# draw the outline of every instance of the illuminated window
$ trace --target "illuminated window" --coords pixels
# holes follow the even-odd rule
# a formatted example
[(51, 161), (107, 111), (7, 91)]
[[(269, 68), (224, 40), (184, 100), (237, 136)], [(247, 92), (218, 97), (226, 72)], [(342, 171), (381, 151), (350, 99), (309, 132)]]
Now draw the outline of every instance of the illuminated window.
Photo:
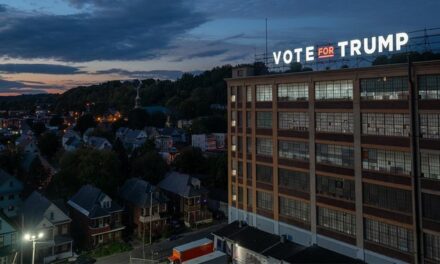
[(336, 210), (326, 208), (318, 207), (318, 225), (322, 227), (349, 235), (354, 236), (356, 235), (356, 222), (355, 215), (348, 213)]
[(411, 156), (409, 152), (392, 151), (377, 149), (364, 148), (362, 151), (362, 165), (363, 169), (370, 170), (379, 171), (396, 174), (401, 174), (410, 175), (411, 171)]
[(273, 206), (273, 195), (270, 193), (261, 191), (257, 191), (257, 207), (260, 208), (267, 210), (272, 210)]
[(366, 135), (371, 135), (394, 136), (409, 136), (410, 132), (410, 119), (409, 114), (396, 114), (374, 113), (362, 113), (362, 133)]
[(317, 193), (322, 195), (335, 197), (350, 200), (355, 200), (355, 186), (354, 181), (344, 179), (340, 178), (321, 176), (317, 176), (316, 188)]
[(363, 188), (363, 202), (366, 204), (376, 206), (382, 208), (391, 210), (412, 213), (412, 204), (411, 191), (377, 185), (368, 183), (364, 183)]
[(256, 124), (257, 128), (272, 128), (272, 112), (256, 112)]
[(310, 221), (310, 206), (308, 203), (301, 201), (281, 196), (279, 197), (280, 207), (280, 214), (289, 217), (294, 218), (301, 221), (308, 222)]
[(316, 147), (317, 152), (316, 159), (318, 163), (325, 163), (327, 164), (347, 167), (353, 167), (354, 163), (354, 154), (353, 147), (336, 145), (321, 144), (317, 144)]
[(278, 101), (282, 102), (283, 101), (300, 101), (308, 100), (308, 87), (307, 83), (292, 83), (290, 84), (280, 84), (279, 83), (277, 93), (278, 91)]
[(388, 77), (386, 78), (380, 78), (362, 79), (360, 83), (361, 87), (361, 99), (366, 100), (408, 100), (408, 77)]
[(365, 219), (365, 239), (373, 242), (394, 248), (401, 251), (408, 252), (413, 252), (413, 234), (412, 230), (402, 227), (370, 219)]
[(440, 154), (436, 153), (422, 152), (421, 155), (421, 167), (422, 177), (427, 178), (433, 179), (440, 180)]
[(256, 140), (257, 150), (256, 148), (257, 155), (272, 156), (273, 154), (273, 146), (272, 139), (268, 138), (257, 138)]
[(280, 158), (292, 159), (307, 160), (309, 159), (309, 148), (308, 143), (300, 142), (286, 141), (282, 141), (280, 140), (278, 146), (279, 144), (278, 153)]
[(337, 112), (329, 112), (327, 113), (316, 113), (316, 131), (321, 132), (347, 133), (353, 133), (353, 113)]
[(257, 102), (272, 101), (272, 86), (270, 85), (257, 85), (256, 88), (256, 100)]
[(424, 76), (419, 76), (418, 79), (418, 88), (421, 99), (440, 99), (440, 75), (426, 75)]
[(425, 138), (436, 139), (440, 139), (440, 114), (436, 113), (427, 113), (425, 114), (420, 114), (420, 127), (421, 137)]
[(309, 126), (309, 118), (308, 113), (304, 112), (279, 112), (278, 115), (278, 123), (279, 129), (287, 129), (299, 131), (307, 131)]
[(315, 98), (318, 100), (332, 100), (336, 99), (351, 100), (353, 99), (353, 82), (350, 80), (340, 80), (338, 81), (324, 81), (315, 83)]
[(278, 172), (279, 182), (279, 187), (286, 188), (292, 190), (296, 190), (304, 192), (309, 192), (309, 176), (307, 173), (294, 171), (285, 169), (279, 168)]

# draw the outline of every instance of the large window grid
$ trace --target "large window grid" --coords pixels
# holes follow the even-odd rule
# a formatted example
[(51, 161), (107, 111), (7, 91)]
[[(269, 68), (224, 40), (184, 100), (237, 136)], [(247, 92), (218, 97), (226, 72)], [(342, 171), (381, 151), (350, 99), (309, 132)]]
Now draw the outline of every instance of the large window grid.
[(323, 163), (333, 165), (348, 167), (353, 167), (354, 163), (354, 152), (353, 147), (336, 145), (320, 144), (316, 144), (316, 159), (318, 163)]
[(374, 113), (362, 113), (362, 133), (368, 135), (396, 136), (406, 136), (406, 137), (410, 135), (410, 118), (409, 114), (396, 114)]
[(425, 138), (436, 139), (440, 139), (440, 114), (436, 113), (426, 113), (424, 114), (420, 114), (420, 127), (421, 137)]
[(246, 128), (251, 128), (252, 122), (252, 116), (250, 111), (247, 111), (246, 114)]
[(391, 151), (387, 150), (375, 149), (364, 148), (362, 151), (362, 165), (363, 169), (370, 170), (378, 171), (396, 174), (400, 174), (411, 175), (411, 156), (409, 152)]
[(309, 177), (308, 173), (301, 172), (289, 170), (281, 168), (280, 167), (278, 171), (279, 183), (279, 187), (286, 188), (292, 190), (296, 190), (305, 192), (309, 192)]
[(315, 90), (316, 96), (314, 97), (318, 100), (337, 100), (341, 99), (346, 100), (353, 100), (353, 84), (352, 80), (339, 80), (337, 81), (329, 81), (315, 82)]
[(385, 223), (370, 219), (365, 219), (365, 239), (373, 242), (406, 252), (413, 252), (413, 234), (412, 230), (402, 227)]
[(246, 102), (252, 102), (252, 88), (251, 86), (247, 86), (246, 89)]
[(321, 176), (317, 176), (316, 190), (318, 194), (351, 200), (355, 200), (355, 185), (354, 181), (331, 177)]
[(280, 205), (280, 214), (285, 216), (294, 218), (295, 219), (306, 222), (310, 222), (310, 206), (308, 203), (301, 201), (281, 196), (279, 197)]
[(279, 84), (278, 87), (277, 91), (278, 95), (278, 101), (282, 102), (283, 101), (298, 101), (302, 100), (303, 101), (308, 100), (308, 84), (306, 83), (292, 83), (288, 84)]
[(365, 183), (363, 185), (363, 199), (364, 203), (369, 205), (376, 206), (381, 208), (402, 212), (412, 213), (412, 204), (411, 191), (393, 188), (373, 184)]
[(424, 252), (425, 258), (436, 261), (440, 262), (440, 236), (432, 234), (424, 233)]
[(361, 99), (368, 100), (407, 100), (408, 96), (408, 77), (391, 77), (387, 78), (383, 78), (361, 79)]
[(257, 207), (262, 209), (269, 210), (271, 211), (273, 208), (273, 195), (270, 193), (261, 191), (257, 191), (256, 193), (257, 199)]
[(318, 225), (338, 232), (344, 233), (348, 235), (355, 236), (356, 234), (356, 222), (355, 215), (348, 213), (331, 209), (326, 208), (318, 207)]
[(270, 156), (274, 155), (273, 154), (273, 146), (272, 139), (270, 138), (257, 138), (256, 141), (257, 148), (256, 151), (257, 155)]
[(353, 113), (349, 112), (330, 112), (326, 113), (316, 113), (316, 131), (321, 132), (346, 133), (353, 133)]
[(295, 159), (304, 160), (308, 160), (309, 158), (309, 148), (308, 143), (301, 142), (285, 141), (281, 141), (280, 139), (279, 144), (278, 153), (280, 158)]
[(256, 88), (256, 101), (259, 102), (272, 101), (272, 85), (257, 85)]
[(438, 153), (421, 152), (421, 167), (422, 177), (432, 179), (440, 180), (440, 154)]
[(272, 112), (267, 112), (267, 111), (265, 112), (256, 112), (256, 124), (257, 128), (272, 128)]
[(419, 76), (418, 79), (418, 88), (421, 99), (440, 99), (440, 75), (426, 75), (424, 76)]
[(278, 123), (279, 129), (289, 129), (299, 131), (307, 131), (309, 126), (309, 118), (308, 113), (304, 112), (279, 112), (278, 115)]
[(423, 217), (432, 220), (436, 222), (440, 222), (440, 212), (439, 208), (440, 200), (440, 196), (438, 195), (431, 194), (427, 193), (422, 193), (422, 213)]
[(273, 183), (273, 171), (272, 167), (256, 164), (256, 181), (259, 182), (271, 184)]

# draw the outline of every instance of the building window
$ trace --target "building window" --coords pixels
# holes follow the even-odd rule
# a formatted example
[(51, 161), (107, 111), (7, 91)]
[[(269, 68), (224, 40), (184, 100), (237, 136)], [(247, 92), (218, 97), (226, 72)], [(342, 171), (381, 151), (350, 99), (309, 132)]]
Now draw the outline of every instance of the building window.
[(257, 85), (256, 88), (256, 101), (259, 102), (263, 102), (267, 101), (271, 102), (272, 100), (272, 86), (270, 85)]
[(252, 88), (251, 86), (247, 86), (246, 89), (246, 101), (248, 102), (252, 102)]
[(421, 152), (421, 167), (422, 177), (432, 179), (440, 180), (440, 154), (434, 153), (425, 152)]
[(413, 252), (413, 235), (412, 230), (402, 227), (385, 223), (370, 219), (365, 219), (365, 239), (373, 242), (387, 246), (406, 252)]
[(237, 176), (239, 177), (243, 177), (243, 162), (239, 161), (237, 163)]
[(247, 188), (247, 206), (251, 207), (253, 202), (252, 188)]
[(256, 124), (257, 128), (272, 128), (272, 112), (256, 112)]
[(279, 83), (277, 93), (278, 91), (278, 101), (282, 102), (285, 101), (300, 101), (308, 100), (308, 87), (307, 83), (292, 83), (290, 84), (280, 84)]
[(273, 154), (273, 146), (272, 139), (268, 138), (257, 138), (256, 141), (257, 147), (256, 151), (258, 156), (259, 155), (268, 156), (272, 156)]
[(279, 112), (278, 115), (278, 123), (279, 129), (286, 129), (300, 131), (307, 131), (309, 126), (309, 117), (307, 112)]
[(354, 181), (331, 177), (321, 176), (317, 176), (316, 188), (317, 193), (322, 195), (335, 197), (350, 200), (355, 200), (355, 186)]
[(236, 93), (237, 95), (236, 91), (237, 91), (235, 86), (231, 86), (230, 89), (231, 98), (231, 102), (236, 102)]
[(284, 188), (286, 188), (292, 190), (296, 190), (304, 192), (309, 192), (309, 176), (307, 173), (294, 171), (280, 168), (278, 171), (279, 183), (279, 187)]
[(353, 133), (353, 113), (335, 112), (329, 112), (327, 113), (316, 113), (316, 131), (319, 132), (347, 133)]
[(436, 261), (440, 262), (440, 236), (432, 234), (424, 233), (424, 246), (425, 258)]
[(256, 180), (257, 182), (261, 182), (271, 184), (273, 183), (273, 171), (272, 167), (256, 164)]
[(422, 193), (422, 213), (424, 218), (427, 218), (433, 220), (437, 222), (440, 222), (440, 213), (439, 208), (440, 200), (440, 196), (426, 193)]
[(285, 216), (294, 218), (298, 220), (306, 222), (310, 222), (310, 206), (308, 203), (301, 201), (281, 196), (279, 197), (280, 205), (280, 214)]
[(252, 153), (252, 138), (250, 137), (246, 137), (246, 150), (248, 155)]
[(292, 159), (307, 160), (309, 159), (309, 147), (308, 143), (301, 142), (285, 141), (281, 141), (280, 139), (279, 144), (278, 153), (280, 158)]
[(242, 101), (242, 88), (241, 86), (237, 86), (237, 90), (236, 101), (239, 103), (243, 102)]
[(425, 138), (436, 139), (440, 139), (440, 114), (436, 113), (428, 113), (426, 114), (420, 114), (420, 127), (421, 137)]
[(238, 152), (242, 152), (243, 151), (243, 147), (242, 144), (243, 140), (242, 136), (238, 136), (237, 139), (237, 150)]
[(247, 128), (251, 128), (252, 123), (251, 120), (251, 113), (252, 112), (248, 111), (246, 113), (246, 126)]
[(322, 227), (349, 235), (354, 236), (356, 235), (356, 222), (355, 215), (348, 213), (331, 209), (326, 208), (318, 207), (318, 225)]
[(246, 166), (247, 181), (248, 180), (252, 181), (252, 163), (248, 162), (246, 164), (247, 168)]
[(363, 183), (363, 195), (364, 203), (370, 205), (386, 209), (410, 213), (412, 212), (412, 206), (411, 191), (387, 187), (368, 183)]
[(440, 75), (425, 75), (423, 76), (419, 76), (418, 79), (418, 88), (421, 99), (440, 99)]
[(411, 171), (411, 156), (409, 152), (392, 151), (377, 149), (372, 149), (364, 148), (362, 151), (362, 165), (363, 169), (370, 170), (379, 171), (389, 173), (410, 175)]
[(238, 203), (243, 203), (243, 187), (239, 186), (238, 189)]
[(410, 132), (410, 119), (409, 114), (396, 114), (374, 113), (362, 113), (362, 133), (366, 135), (396, 136), (409, 136)]
[(336, 145), (320, 144), (316, 144), (317, 152), (316, 158), (318, 163), (323, 163), (333, 165), (348, 167), (353, 167), (354, 163), (354, 154), (353, 147)]
[(237, 199), (237, 189), (235, 184), (233, 183), (232, 182), (231, 187), (232, 201), (236, 201)]
[(256, 193), (257, 197), (257, 207), (262, 209), (269, 210), (271, 211), (273, 207), (273, 195), (270, 193), (261, 191), (257, 191)]
[(242, 118), (242, 113), (243, 112), (239, 111), (237, 113), (237, 126), (240, 128), (242, 128), (243, 123)]
[(340, 80), (338, 81), (329, 81), (315, 82), (315, 90), (316, 96), (314, 97), (318, 100), (332, 100), (336, 99), (351, 100), (353, 99), (353, 84), (352, 80)]
[(231, 111), (231, 121), (236, 122), (237, 120), (237, 111)]
[(380, 78), (362, 79), (360, 83), (361, 87), (361, 99), (366, 100), (408, 100), (408, 77), (390, 77), (388, 78)]

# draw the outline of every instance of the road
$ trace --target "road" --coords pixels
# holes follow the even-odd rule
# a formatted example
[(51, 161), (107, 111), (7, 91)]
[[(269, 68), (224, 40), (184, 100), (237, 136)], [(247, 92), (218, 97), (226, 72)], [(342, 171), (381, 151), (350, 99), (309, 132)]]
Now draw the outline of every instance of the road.
[[(182, 237), (173, 241), (164, 240), (160, 242), (145, 246), (145, 258), (148, 259), (160, 260), (170, 256), (174, 247), (183, 244), (206, 237), (210, 237), (210, 234), (214, 231), (219, 229), (226, 225), (226, 223), (219, 223), (221, 224), (216, 224), (203, 229), (198, 230), (182, 234)], [(140, 244), (135, 246), (133, 250), (129, 252), (125, 252), (112, 255), (104, 257), (97, 259), (96, 264), (121, 264), (130, 262), (130, 256), (134, 258), (138, 258), (142, 259), (143, 254), (142, 245)], [(153, 256), (155, 257), (151, 258), (152, 252), (154, 252)]]

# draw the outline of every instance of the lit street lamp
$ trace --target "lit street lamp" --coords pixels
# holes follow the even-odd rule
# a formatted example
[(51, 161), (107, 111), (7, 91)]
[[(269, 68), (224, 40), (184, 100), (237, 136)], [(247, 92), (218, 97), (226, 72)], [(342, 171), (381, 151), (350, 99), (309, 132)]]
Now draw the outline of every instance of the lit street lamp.
[[(39, 235), (28, 233), (27, 232), (24, 236), (24, 240), (27, 241), (32, 242), (32, 264), (36, 263), (35, 262), (35, 254), (36, 244), (39, 243), (37, 240), (41, 239), (44, 237), (44, 233), (41, 232), (37, 234)], [(42, 243), (41, 241), (40, 243)]]

